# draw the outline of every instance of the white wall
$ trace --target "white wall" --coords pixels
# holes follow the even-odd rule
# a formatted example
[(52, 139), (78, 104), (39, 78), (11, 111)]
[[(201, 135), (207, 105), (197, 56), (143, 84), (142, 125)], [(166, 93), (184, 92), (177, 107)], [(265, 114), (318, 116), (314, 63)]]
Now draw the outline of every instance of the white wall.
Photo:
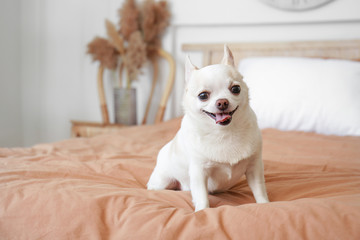
[[(96, 35), (105, 36), (104, 19), (108, 18), (113, 21), (117, 21), (117, 10), (124, 0), (64, 0), (60, 1), (38, 0), (6, 0), (6, 4), (11, 3), (11, 7), (2, 8), (5, 1), (1, 0), (1, 35), (10, 31), (10, 23), (21, 30), (11, 38), (11, 48), (18, 57), (10, 63), (0, 54), (1, 68), (13, 69), (4, 76), (1, 72), (1, 121), (5, 121), (0, 127), (17, 133), (10, 134), (13, 138), (0, 134), (0, 146), (20, 145), (28, 146), (41, 142), (56, 141), (70, 137), (70, 119), (94, 121), (101, 121), (96, 85), (97, 64), (92, 62), (86, 51), (86, 44)], [(182, 43), (209, 42), (307, 40), (343, 39), (360, 38), (360, 0), (336, 0), (321, 8), (303, 12), (288, 12), (275, 9), (263, 4), (258, 0), (224, 0), (220, 1), (198, 0), (169, 1), (173, 15), (172, 24), (163, 42), (165, 49), (173, 54), (177, 63), (177, 78), (169, 109), (166, 114), (167, 118), (181, 115), (180, 101), (183, 87), (182, 74), (184, 54), (181, 50)], [(140, 119), (150, 82), (147, 75), (151, 74), (151, 69), (145, 68), (145, 73), (137, 84), (139, 95), (139, 117)], [(8, 106), (14, 106), (23, 111), (12, 112), (8, 118), (3, 118), (3, 113)], [(201, 56), (197, 53), (189, 53), (196, 64), (201, 65)], [(7, 94), (13, 89), (22, 89), (21, 94)], [(107, 85), (111, 85), (110, 74), (107, 73)], [(6, 80), (10, 76), (14, 76), (15, 81)], [(163, 69), (162, 82), (167, 72)], [(3, 18), (3, 13), (11, 12)], [(17, 38), (21, 32), (21, 41)], [(19, 51), (16, 44), (22, 46)], [(22, 122), (18, 121), (22, 115)]]
[(86, 53), (86, 45), (97, 35), (105, 36), (104, 22), (105, 18), (116, 19), (117, 9), (122, 2), (107, 0), (76, 0), (49, 1), (43, 0), (22, 0), (22, 31), (23, 35), (22, 44), (22, 51), (23, 63), (22, 67), (23, 105), (24, 146), (28, 146), (41, 142), (56, 141), (70, 137), (70, 120), (101, 121), (96, 84), (97, 64), (91, 62), (91, 58)]
[(21, 99), (20, 66), (20, 23), (19, 19), (20, 13), (20, 0), (1, 0), (0, 3), (0, 146), (7, 147), (19, 146), (22, 145), (22, 133), (21, 110)]

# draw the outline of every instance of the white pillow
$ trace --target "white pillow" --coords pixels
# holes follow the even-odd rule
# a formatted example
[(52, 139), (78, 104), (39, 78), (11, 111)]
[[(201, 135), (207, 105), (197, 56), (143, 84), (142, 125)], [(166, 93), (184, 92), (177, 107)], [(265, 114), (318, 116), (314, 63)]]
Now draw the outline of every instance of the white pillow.
[(266, 57), (262, 58), (250, 58), (242, 60), (239, 65), (239, 70), (250, 89), (250, 104), (257, 115), (260, 128), (276, 128), (282, 130), (310, 131), (324, 134), (345, 135), (355, 135), (360, 136), (360, 62), (356, 62), (344, 60), (332, 60), (301, 58), (277, 57)]

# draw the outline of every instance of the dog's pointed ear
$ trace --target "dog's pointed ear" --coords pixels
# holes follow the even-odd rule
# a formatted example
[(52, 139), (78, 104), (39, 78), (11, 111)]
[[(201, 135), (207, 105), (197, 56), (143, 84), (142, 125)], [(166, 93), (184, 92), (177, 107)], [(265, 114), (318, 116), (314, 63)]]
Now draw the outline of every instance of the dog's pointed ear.
[(185, 80), (186, 84), (190, 79), (192, 74), (195, 70), (199, 70), (198, 69), (191, 61), (189, 56), (187, 55), (186, 59), (185, 60)]
[(232, 53), (231, 51), (225, 43), (224, 48), (224, 54), (221, 64), (230, 65), (234, 67), (235, 67), (233, 54)]

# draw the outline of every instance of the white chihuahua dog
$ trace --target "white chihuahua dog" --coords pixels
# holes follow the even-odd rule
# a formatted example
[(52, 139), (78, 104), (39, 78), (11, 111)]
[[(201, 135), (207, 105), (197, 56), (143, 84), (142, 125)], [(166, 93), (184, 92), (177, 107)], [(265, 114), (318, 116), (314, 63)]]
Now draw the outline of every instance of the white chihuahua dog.
[(233, 56), (229, 48), (225, 44), (224, 49), (224, 56), (221, 64), (212, 65), (199, 69), (192, 64), (188, 57), (185, 66), (185, 78), (186, 84), (183, 102), (185, 112), (180, 129), (174, 138), (161, 149), (158, 155), (156, 166), (147, 185), (149, 190), (178, 189), (191, 191), (195, 212), (209, 207), (208, 193), (221, 192), (229, 189), (238, 183), (241, 177), (245, 174), (250, 187), (257, 203), (267, 203), (268, 199), (265, 186), (262, 157), (262, 142), (261, 133), (258, 127), (255, 114), (249, 105), (248, 88), (243, 79), (242, 75), (235, 69)]

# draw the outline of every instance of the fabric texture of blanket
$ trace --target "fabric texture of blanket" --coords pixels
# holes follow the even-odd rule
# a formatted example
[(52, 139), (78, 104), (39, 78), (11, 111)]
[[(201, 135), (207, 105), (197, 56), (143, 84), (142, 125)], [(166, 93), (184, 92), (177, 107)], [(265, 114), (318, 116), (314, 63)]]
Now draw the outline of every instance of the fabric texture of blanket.
[(190, 192), (184, 191), (147, 191), (146, 184), (156, 162), (156, 156), (160, 148), (174, 136), (180, 125), (180, 120), (176, 119), (157, 125), (125, 128), (116, 133), (89, 138), (77, 138), (55, 143), (37, 145), (31, 148), (0, 149), (0, 239), (360, 239), (360, 138), (329, 136), (299, 132), (286, 132), (270, 129), (263, 130), (263, 154), (267, 191), (271, 202), (266, 204), (256, 204), (245, 178), (229, 191), (209, 196), (211, 208), (194, 213)]

